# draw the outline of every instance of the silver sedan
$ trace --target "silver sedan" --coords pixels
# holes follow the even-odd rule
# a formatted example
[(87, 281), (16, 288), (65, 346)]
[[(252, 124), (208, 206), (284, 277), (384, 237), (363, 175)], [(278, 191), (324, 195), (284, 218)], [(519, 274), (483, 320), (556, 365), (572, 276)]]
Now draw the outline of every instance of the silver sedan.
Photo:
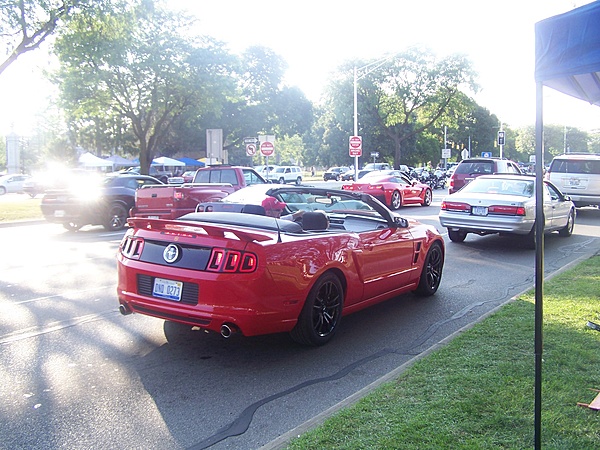
[[(495, 234), (512, 234), (525, 236), (528, 247), (534, 247), (535, 243), (534, 233), (535, 211), (535, 177), (519, 175), (489, 175), (477, 177), (459, 191), (446, 197), (442, 203), (439, 218), (441, 225), (447, 228), (450, 241), (463, 242), (469, 232), (480, 235)], [(576, 211), (574, 203), (555, 186), (548, 181), (544, 181), (544, 200), (545, 232), (558, 231), (560, 236), (567, 237), (573, 233)]]

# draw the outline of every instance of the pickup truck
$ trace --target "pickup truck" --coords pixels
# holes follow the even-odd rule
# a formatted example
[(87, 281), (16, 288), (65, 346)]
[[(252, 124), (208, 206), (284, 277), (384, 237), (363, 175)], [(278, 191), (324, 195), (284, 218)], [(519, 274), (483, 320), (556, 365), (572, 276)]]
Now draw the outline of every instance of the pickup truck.
[(195, 210), (198, 203), (218, 201), (233, 192), (250, 185), (268, 183), (254, 169), (245, 167), (225, 165), (218, 165), (197, 169), (192, 183), (186, 183), (179, 185), (165, 185), (144, 187), (136, 192), (135, 206), (130, 210), (130, 216), (150, 218), (175, 219)]

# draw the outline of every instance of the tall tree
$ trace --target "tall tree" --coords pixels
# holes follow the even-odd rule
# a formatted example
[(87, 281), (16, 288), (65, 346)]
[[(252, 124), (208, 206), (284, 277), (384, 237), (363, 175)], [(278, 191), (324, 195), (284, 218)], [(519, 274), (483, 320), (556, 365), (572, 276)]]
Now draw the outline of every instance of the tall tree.
[[(56, 79), (61, 89), (64, 108), (69, 112), (72, 121), (86, 124), (102, 118), (119, 117), (126, 121), (139, 144), (139, 157), (142, 173), (148, 173), (150, 163), (168, 136), (172, 123), (183, 114), (191, 109), (207, 111), (220, 110), (219, 98), (212, 95), (223, 78), (220, 59), (221, 45), (207, 39), (202, 42), (203, 48), (196, 47), (191, 39), (185, 37), (191, 23), (185, 17), (158, 9), (151, 0), (142, 3), (121, 13), (109, 14), (100, 11), (78, 16), (60, 36), (55, 46), (61, 65)], [(206, 65), (198, 55), (207, 52), (211, 57)]]
[(91, 6), (109, 5), (114, 2), (107, 0), (3, 0), (0, 4), (0, 44), (3, 48), (6, 58), (0, 62), (0, 74), (18, 59), (20, 55), (36, 49), (63, 24), (79, 12)]
[[(341, 67), (337, 77), (333, 79), (326, 93), (327, 106), (343, 130), (347, 130), (348, 135), (353, 132), (353, 80), (354, 68), (358, 66), (357, 99), (358, 121), (358, 132), (363, 138), (363, 152), (377, 151), (384, 160), (397, 164), (402, 164), (414, 160), (416, 155), (433, 148), (430, 144), (422, 145), (418, 143), (419, 137), (431, 127), (438, 127), (442, 124), (456, 125), (458, 118), (464, 116), (472, 105), (463, 91), (475, 91), (477, 87), (470, 62), (463, 55), (453, 55), (439, 60), (428, 50), (413, 48), (382, 61), (351, 61)], [(342, 148), (347, 148), (347, 141), (339, 144)]]
[(402, 160), (403, 143), (425, 130), (444, 117), (447, 121), (462, 116), (467, 111), (462, 90), (476, 91), (477, 87), (474, 80), (474, 74), (469, 60), (462, 55), (454, 55), (438, 60), (430, 51), (421, 49), (411, 49), (391, 59), (379, 69), (366, 76), (372, 80), (374, 89), (369, 91), (361, 91), (367, 105), (372, 106), (369, 110), (384, 132), (393, 143), (395, 160), (399, 164)]

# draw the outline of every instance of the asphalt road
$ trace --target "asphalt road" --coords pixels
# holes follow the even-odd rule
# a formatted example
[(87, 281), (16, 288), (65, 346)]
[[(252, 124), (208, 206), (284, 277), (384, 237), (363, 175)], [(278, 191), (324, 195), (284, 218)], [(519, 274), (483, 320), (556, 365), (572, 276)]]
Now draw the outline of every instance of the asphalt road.
[[(43, 224), (1, 228), (0, 292), (0, 448), (93, 449), (251, 449), (274, 446), (274, 439), (300, 432), (304, 424), (345, 401), (456, 332), (533, 285), (535, 252), (520, 248), (514, 240), (495, 236), (479, 237), (470, 235), (463, 244), (449, 243), (442, 284), (436, 296), (424, 299), (407, 294), (346, 318), (334, 340), (322, 348), (304, 348), (294, 343), (285, 335), (225, 339), (198, 330), (186, 336), (163, 329), (163, 321), (139, 315), (122, 316), (117, 312), (115, 256), (122, 233), (107, 233), (100, 227), (88, 227), (77, 233), (67, 233), (59, 225)], [(564, 239), (555, 234), (546, 237), (545, 268), (547, 274), (598, 251), (600, 240), (600, 209), (580, 209), (573, 237)], [(437, 216), (442, 193), (438, 190), (432, 207), (406, 207), (401, 212), (439, 227)]]

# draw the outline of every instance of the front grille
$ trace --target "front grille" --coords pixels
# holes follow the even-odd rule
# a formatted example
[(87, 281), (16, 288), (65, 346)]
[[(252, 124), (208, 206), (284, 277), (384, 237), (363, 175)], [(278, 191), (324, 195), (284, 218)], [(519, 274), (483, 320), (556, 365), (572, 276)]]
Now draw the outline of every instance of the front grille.
[[(188, 305), (198, 305), (199, 288), (198, 284), (185, 282), (183, 286), (181, 302)], [(154, 277), (147, 275), (137, 274), (137, 286), (138, 294), (150, 297), (152, 296), (154, 281)]]

